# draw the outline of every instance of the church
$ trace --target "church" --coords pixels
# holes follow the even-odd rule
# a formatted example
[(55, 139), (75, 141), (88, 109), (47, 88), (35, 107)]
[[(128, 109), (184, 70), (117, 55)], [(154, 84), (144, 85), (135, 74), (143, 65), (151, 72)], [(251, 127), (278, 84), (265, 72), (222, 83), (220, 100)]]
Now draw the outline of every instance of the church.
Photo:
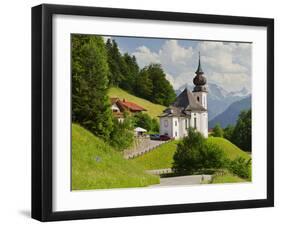
[(199, 58), (198, 67), (195, 73), (196, 75), (193, 80), (194, 85), (195, 85), (192, 92), (185, 88), (177, 97), (174, 103), (171, 104), (168, 108), (164, 110), (162, 115), (159, 116), (160, 120), (160, 135), (167, 135), (171, 138), (178, 139), (188, 135), (188, 130), (191, 126), (197, 131), (201, 133), (204, 137), (208, 137), (208, 122), (207, 99), (207, 94), (206, 79), (203, 75), (204, 73), (201, 67), (200, 56), (199, 52)]

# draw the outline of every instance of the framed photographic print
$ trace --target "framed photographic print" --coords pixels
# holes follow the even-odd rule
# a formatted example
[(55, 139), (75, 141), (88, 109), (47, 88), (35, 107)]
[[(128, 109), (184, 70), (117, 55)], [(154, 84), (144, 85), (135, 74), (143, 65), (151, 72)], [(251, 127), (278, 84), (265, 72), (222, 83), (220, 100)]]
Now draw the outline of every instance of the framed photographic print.
[(41, 221), (48, 221), (157, 214), (264, 207), (274, 206), (274, 24), (273, 19), (136, 10), (43, 4), (32, 8), (32, 217)]

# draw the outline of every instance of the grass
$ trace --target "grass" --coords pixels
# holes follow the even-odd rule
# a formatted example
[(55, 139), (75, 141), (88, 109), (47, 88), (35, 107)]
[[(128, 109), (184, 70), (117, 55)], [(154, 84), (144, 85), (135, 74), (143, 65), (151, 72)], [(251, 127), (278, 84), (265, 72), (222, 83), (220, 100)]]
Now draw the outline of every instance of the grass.
[(158, 121), (158, 117), (157, 116), (161, 115), (163, 111), (166, 107), (162, 105), (156, 104), (153, 103), (149, 101), (135, 96), (119, 88), (115, 87), (111, 87), (109, 90), (109, 94), (108, 92), (109, 97), (117, 97), (122, 100), (123, 99), (133, 102), (141, 106), (147, 110), (146, 113), (152, 117), (157, 119)]
[(214, 173), (213, 178), (211, 182), (212, 184), (219, 183), (233, 183), (242, 182), (246, 182), (248, 181), (237, 176), (227, 172), (228, 173), (220, 174), (215, 174)]
[(173, 156), (176, 150), (177, 144), (179, 142), (174, 140), (163, 144), (151, 151), (143, 155), (128, 161), (131, 161), (132, 163), (141, 165), (147, 170), (158, 169), (171, 168), (172, 166), (173, 160)]
[(124, 159), (121, 154), (115, 150), (103, 141), (95, 136), (91, 133), (78, 125), (72, 123), (72, 190), (106, 189), (113, 188), (144, 187), (151, 184), (155, 184), (159, 183), (159, 177), (151, 175), (145, 173), (143, 167)]
[(219, 137), (209, 137), (207, 140), (207, 142), (217, 145), (226, 153), (227, 158), (233, 160), (238, 157), (242, 157), (248, 160), (251, 156), (246, 152), (242, 150), (238, 147), (226, 139)]

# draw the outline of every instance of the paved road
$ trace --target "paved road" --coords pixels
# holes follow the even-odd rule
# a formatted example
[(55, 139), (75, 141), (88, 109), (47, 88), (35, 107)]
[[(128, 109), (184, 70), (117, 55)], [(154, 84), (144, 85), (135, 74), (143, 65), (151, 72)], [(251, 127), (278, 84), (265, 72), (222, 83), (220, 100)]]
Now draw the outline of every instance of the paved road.
[(124, 153), (124, 157), (127, 159), (135, 157), (143, 154), (147, 152), (151, 151), (162, 144), (166, 142), (167, 141), (152, 140), (144, 138), (145, 139), (138, 139), (134, 147), (128, 150), (125, 150)]
[(180, 176), (176, 177), (160, 178), (160, 184), (152, 185), (151, 187), (167, 186), (180, 185), (188, 185), (201, 184), (202, 180), (209, 180), (211, 179), (211, 175), (192, 175), (190, 176)]

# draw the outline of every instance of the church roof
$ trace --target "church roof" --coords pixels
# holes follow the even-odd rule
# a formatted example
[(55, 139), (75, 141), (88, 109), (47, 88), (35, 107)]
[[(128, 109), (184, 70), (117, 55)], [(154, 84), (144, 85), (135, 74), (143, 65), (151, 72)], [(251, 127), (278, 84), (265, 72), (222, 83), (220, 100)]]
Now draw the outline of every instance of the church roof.
[(183, 108), (186, 110), (193, 110), (206, 111), (206, 110), (201, 104), (197, 102), (193, 94), (186, 88), (177, 96), (177, 97), (175, 102), (172, 105), (175, 107)]
[(181, 117), (185, 117), (190, 115), (191, 111), (208, 111), (199, 103), (198, 103), (192, 93), (186, 88), (177, 96), (177, 97), (175, 101), (171, 106), (164, 110), (163, 114), (159, 116), (162, 117), (172, 116)]

